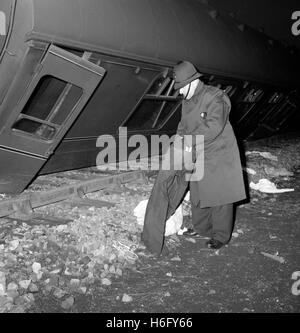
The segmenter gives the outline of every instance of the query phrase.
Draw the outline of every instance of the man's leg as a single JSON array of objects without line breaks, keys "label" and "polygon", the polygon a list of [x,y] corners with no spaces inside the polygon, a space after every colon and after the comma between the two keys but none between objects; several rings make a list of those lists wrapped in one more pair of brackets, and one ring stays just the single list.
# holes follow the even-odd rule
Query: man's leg
[{"label": "man's leg", "polygon": [[214,207],[211,208],[211,214],[213,229],[213,238],[218,241],[224,244],[227,244],[230,240],[233,227],[233,204],[228,204],[226,205]]},{"label": "man's leg", "polygon": [[146,211],[142,236],[142,240],[149,251],[156,254],[160,254],[162,250],[164,242],[165,225],[167,220],[175,211],[180,204],[186,191],[188,184],[185,180],[184,172],[172,171],[160,171],[158,175],[151,193]]},{"label": "man's leg", "polygon": [[213,229],[211,217],[211,208],[201,208],[200,203],[197,205],[192,204],[192,222],[194,230],[202,236],[208,237],[212,237],[213,233],[212,231]]}]

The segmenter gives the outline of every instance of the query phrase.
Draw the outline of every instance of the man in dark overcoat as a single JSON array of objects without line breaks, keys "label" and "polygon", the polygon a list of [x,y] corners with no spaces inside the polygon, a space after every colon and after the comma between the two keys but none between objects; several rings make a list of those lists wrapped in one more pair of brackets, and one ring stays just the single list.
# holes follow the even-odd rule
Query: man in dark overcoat
[{"label": "man in dark overcoat", "polygon": [[[182,105],[182,117],[178,127],[177,133],[181,138],[190,135],[195,136],[200,135],[204,136],[204,144],[197,145],[194,140],[190,147],[184,147],[185,152],[192,149],[196,157],[195,164],[201,165],[196,160],[204,157],[204,173],[201,179],[194,180],[190,178],[189,184],[191,197],[193,230],[189,230],[186,234],[192,236],[199,235],[209,237],[208,248],[219,249],[230,241],[233,225],[233,203],[243,200],[246,196],[239,151],[237,143],[229,118],[231,104],[227,95],[218,88],[206,85],[199,79],[201,75],[189,61],[183,61],[174,67],[175,89],[179,89],[184,98]],[[150,197],[146,213],[142,238],[147,248],[152,252],[160,253],[162,249],[164,228],[166,220],[177,207],[182,199],[187,185],[183,177],[184,169],[181,173],[175,172],[160,172],[158,176]]]}]

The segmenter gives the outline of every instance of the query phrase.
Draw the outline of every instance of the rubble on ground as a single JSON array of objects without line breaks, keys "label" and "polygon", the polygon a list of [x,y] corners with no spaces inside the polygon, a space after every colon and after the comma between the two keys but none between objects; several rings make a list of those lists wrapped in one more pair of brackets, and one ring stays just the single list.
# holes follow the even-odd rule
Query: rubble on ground
[{"label": "rubble on ground", "polygon": [[[98,199],[116,203],[113,208],[75,207],[62,203],[44,207],[36,210],[39,214],[55,216],[72,220],[69,224],[53,225],[42,223],[37,225],[4,218],[0,219],[0,312],[27,312],[34,304],[36,298],[40,295],[50,297],[57,302],[63,311],[70,311],[76,303],[76,295],[88,294],[91,285],[98,281],[103,288],[110,288],[114,281],[123,277],[125,273],[136,265],[138,258],[134,251],[140,246],[140,236],[142,229],[142,225],[134,214],[134,210],[139,203],[148,199],[152,188],[154,179],[147,184],[127,184],[124,192],[117,194],[109,193],[104,196],[102,192],[91,193],[86,196],[91,199]],[[277,145],[281,148],[260,145],[259,148],[249,145],[245,170],[248,176],[249,183],[258,184],[261,179],[266,179],[276,186],[286,177],[292,177],[294,171],[300,164],[300,142],[289,143]],[[62,178],[49,176],[44,176],[43,180],[54,178],[52,185],[39,185],[44,191],[57,185]],[[177,235],[169,237],[171,247],[177,247],[181,244]],[[124,294],[122,299],[125,303],[131,301],[131,296]],[[0,200],[5,200],[7,196],[1,195]],[[190,213],[184,212],[183,218]],[[257,192],[252,188],[252,194]],[[193,238],[189,242],[196,242]],[[236,238],[241,233],[236,233]]]},{"label": "rubble on ground", "polygon": [[[60,302],[63,310],[70,310],[76,301],[76,293],[83,294],[89,291],[89,286],[97,281],[107,288],[117,279],[121,278],[125,271],[134,267],[138,257],[134,252],[140,244],[141,225],[139,226],[132,212],[141,198],[140,194],[130,196],[126,192],[119,194],[105,195],[107,201],[117,202],[116,206],[111,208],[71,208],[63,203],[44,207],[36,210],[40,214],[71,218],[73,221],[64,225],[31,225],[10,219],[2,219],[0,227],[0,312],[25,312],[33,305],[37,292],[52,297]],[[139,189],[144,186],[146,196],[152,185],[138,185]],[[93,193],[88,196],[94,199],[99,199],[100,193]],[[134,185],[130,189],[134,191]]]},{"label": "rubble on ground", "polygon": [[278,189],[275,184],[270,181],[267,179],[260,179],[258,183],[256,184],[252,182],[249,183],[251,189],[265,193],[279,193],[292,192],[295,190],[293,189],[286,188],[284,189]]},{"label": "rubble on ground", "polygon": [[300,138],[294,138],[289,140],[284,137],[278,137],[259,141],[246,143],[246,150],[245,154],[246,158],[244,170],[247,174],[247,179],[253,195],[257,191],[268,193],[282,193],[292,191],[294,189],[286,189],[281,187],[281,182],[294,176],[295,169],[299,168],[300,162]]}]

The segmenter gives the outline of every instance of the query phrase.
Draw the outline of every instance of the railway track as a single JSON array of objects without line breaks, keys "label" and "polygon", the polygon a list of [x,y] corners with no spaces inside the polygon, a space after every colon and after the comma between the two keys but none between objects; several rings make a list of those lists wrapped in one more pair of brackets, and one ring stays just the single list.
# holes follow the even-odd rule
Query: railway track
[{"label": "railway track", "polygon": [[[122,172],[116,171],[102,172],[93,168],[75,170],[38,177],[22,195],[0,199],[0,273],[5,279],[0,281],[0,289],[5,293],[0,302],[0,312],[24,312],[30,308],[39,307],[39,302],[47,297],[47,304],[52,304],[64,310],[66,301],[93,292],[96,280],[101,286],[102,290],[122,277],[125,271],[135,268],[138,257],[135,251],[140,243],[141,228],[133,212],[137,204],[149,194],[152,187],[152,181],[148,182],[153,172],[137,171]],[[17,291],[10,291],[11,285],[19,287]],[[24,289],[24,283],[28,283]]]},{"label": "railway track", "polygon": [[[115,203],[103,200],[97,200],[89,199],[86,194],[100,191],[112,193],[121,193],[124,189],[125,184],[135,181],[140,182],[147,182],[147,178],[144,171],[132,171],[119,173],[113,172],[88,172],[93,168],[89,168],[78,173],[72,172],[53,174],[47,177],[43,176],[38,178],[24,194],[0,201],[0,218],[12,219],[21,221],[38,220],[42,220],[50,224],[60,224],[68,222],[60,217],[50,216],[43,216],[35,212],[35,209],[41,207],[61,202],[66,203],[72,206],[82,207],[82,206],[99,208],[106,207],[113,207]],[[51,188],[47,190],[40,190],[36,191],[36,188],[47,187]],[[57,181],[64,184],[57,187]]]}]

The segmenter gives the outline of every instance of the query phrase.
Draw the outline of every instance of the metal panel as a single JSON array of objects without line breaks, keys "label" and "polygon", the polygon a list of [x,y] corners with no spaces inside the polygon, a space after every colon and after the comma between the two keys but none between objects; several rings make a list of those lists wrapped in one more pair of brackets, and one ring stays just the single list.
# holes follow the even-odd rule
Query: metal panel
[{"label": "metal panel", "polygon": [[45,159],[40,158],[35,156],[24,154],[20,152],[16,151],[7,150],[0,147],[0,193],[12,193],[14,194],[22,192],[26,186],[30,183],[32,179],[45,162]]},{"label": "metal panel", "polygon": [[223,13],[214,18],[209,14],[212,8],[196,0],[154,0],[150,1],[146,0],[79,0],[75,2],[71,0],[61,0],[44,1],[32,0],[34,8],[34,29],[27,34],[26,38],[52,41],[77,48],[88,49],[109,54],[120,55],[146,61],[156,61],[167,65],[182,59],[187,59],[195,63],[202,71],[216,74],[275,83],[280,82],[284,84],[299,82],[299,78],[296,74],[298,68],[297,57],[289,54],[283,46],[276,42],[272,46],[268,43],[269,37],[249,27],[239,30],[239,23]]},{"label": "metal panel", "polygon": [[[0,138],[2,146],[8,149],[17,149],[26,153],[30,153],[42,157],[46,157],[50,156],[65,134],[69,129],[104,76],[105,70],[102,68],[86,60],[52,45],[49,49],[40,65],[38,72],[34,77],[22,99],[12,112],[3,131],[1,133]],[[13,127],[20,129],[16,125],[16,121],[24,118],[24,114],[21,114],[28,101],[42,78],[48,76],[61,80],[68,84],[70,89],[71,86],[80,87],[82,90],[81,98],[76,103],[70,111],[62,125],[57,127],[55,136],[47,140],[42,140],[36,135],[30,135],[24,130],[12,130]],[[61,108],[62,104],[58,105],[56,103],[54,112],[61,112]],[[30,118],[26,121],[34,121],[35,118],[27,117],[25,114],[25,118]],[[63,101],[64,97],[63,95],[60,100]],[[48,126],[46,122],[44,126]]]}]

